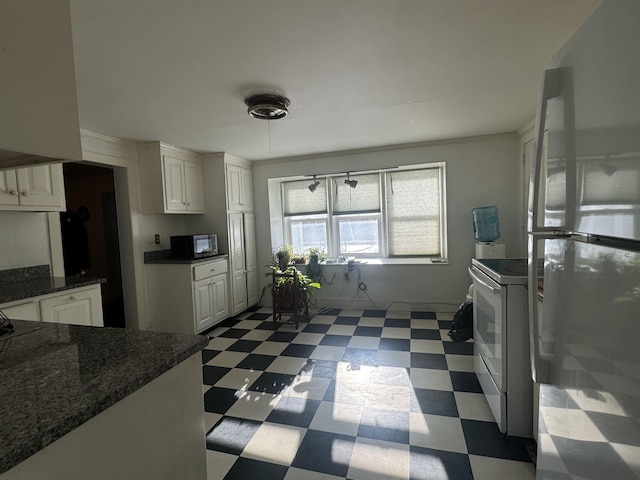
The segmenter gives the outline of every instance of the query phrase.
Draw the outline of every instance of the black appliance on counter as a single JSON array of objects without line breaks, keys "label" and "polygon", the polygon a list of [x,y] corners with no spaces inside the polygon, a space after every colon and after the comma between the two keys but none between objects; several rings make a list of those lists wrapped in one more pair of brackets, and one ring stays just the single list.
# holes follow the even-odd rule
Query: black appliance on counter
[{"label": "black appliance on counter", "polygon": [[217,234],[193,234],[191,235],[170,236],[170,250],[172,258],[181,259],[198,259],[217,255],[218,251]]}]

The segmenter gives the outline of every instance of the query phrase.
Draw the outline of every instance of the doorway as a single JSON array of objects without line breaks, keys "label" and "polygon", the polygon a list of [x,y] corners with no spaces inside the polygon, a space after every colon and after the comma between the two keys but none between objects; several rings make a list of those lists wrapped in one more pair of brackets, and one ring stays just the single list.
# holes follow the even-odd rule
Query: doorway
[{"label": "doorway", "polygon": [[125,328],[126,324],[125,320],[115,191],[114,173],[112,168],[80,163],[64,163],[63,170],[67,211],[61,213],[61,225],[65,275],[85,275],[91,277],[106,278],[107,282],[102,284],[102,295],[104,326]]}]

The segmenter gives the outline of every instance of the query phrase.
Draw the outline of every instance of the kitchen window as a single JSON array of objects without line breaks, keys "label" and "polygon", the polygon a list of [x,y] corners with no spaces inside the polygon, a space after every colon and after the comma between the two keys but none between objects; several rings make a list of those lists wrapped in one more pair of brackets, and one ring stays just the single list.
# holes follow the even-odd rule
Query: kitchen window
[{"label": "kitchen window", "polygon": [[[310,248],[324,249],[328,258],[347,256],[378,258],[411,257],[445,257],[445,239],[444,216],[445,209],[444,180],[445,172],[444,163],[439,163],[346,175],[331,175],[316,179],[321,183],[311,192],[308,179],[285,181],[281,183],[283,221],[285,242],[293,245],[298,252],[308,252]],[[344,181],[356,181],[355,188]]]}]

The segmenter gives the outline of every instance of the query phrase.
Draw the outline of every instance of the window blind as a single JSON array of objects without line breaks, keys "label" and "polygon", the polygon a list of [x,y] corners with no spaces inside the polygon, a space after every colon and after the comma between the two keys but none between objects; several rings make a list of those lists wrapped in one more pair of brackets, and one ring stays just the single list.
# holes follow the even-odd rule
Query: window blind
[{"label": "window blind", "polygon": [[441,239],[441,201],[440,168],[430,168],[428,169],[399,171],[386,174],[386,186],[388,242],[389,256],[413,256],[417,255],[432,256],[442,256]]},{"label": "window blind", "polygon": [[351,175],[349,179],[358,181],[355,189],[344,183],[347,177],[339,177],[333,179],[333,188],[334,198],[333,213],[337,215],[344,214],[365,213],[380,212],[381,208],[380,194],[380,174],[376,173],[375,174]]},{"label": "window blind", "polygon": [[308,180],[283,182],[283,199],[284,215],[287,216],[312,214],[327,213],[326,190],[326,179],[321,179],[319,184],[313,193],[308,188],[312,181]]}]

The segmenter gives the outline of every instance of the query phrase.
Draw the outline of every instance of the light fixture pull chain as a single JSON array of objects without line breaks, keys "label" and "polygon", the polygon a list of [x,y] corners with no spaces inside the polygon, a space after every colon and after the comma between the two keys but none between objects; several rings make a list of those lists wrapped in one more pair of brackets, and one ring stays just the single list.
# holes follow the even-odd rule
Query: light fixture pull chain
[{"label": "light fixture pull chain", "polygon": [[271,154],[271,141],[270,124],[270,119],[267,120],[268,130],[268,144],[269,154]]}]

